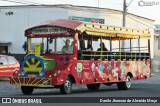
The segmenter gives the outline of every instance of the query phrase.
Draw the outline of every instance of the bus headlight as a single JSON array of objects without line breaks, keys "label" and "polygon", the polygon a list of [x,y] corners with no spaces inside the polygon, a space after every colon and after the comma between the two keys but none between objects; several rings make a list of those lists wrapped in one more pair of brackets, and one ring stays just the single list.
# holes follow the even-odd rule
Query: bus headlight
[{"label": "bus headlight", "polygon": [[43,73],[39,73],[40,77],[41,76],[45,75]]},{"label": "bus headlight", "polygon": [[23,72],[21,72],[21,76],[24,76],[26,74]]}]

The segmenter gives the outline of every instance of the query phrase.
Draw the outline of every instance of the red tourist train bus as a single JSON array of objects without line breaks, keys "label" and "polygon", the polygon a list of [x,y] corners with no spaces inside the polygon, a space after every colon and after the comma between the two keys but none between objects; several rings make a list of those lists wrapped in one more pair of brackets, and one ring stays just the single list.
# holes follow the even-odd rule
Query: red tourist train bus
[{"label": "red tourist train bus", "polygon": [[[46,88],[51,87],[60,88],[61,93],[67,94],[71,93],[72,89],[72,84],[75,83],[76,85],[85,84],[89,90],[98,90],[101,84],[110,85],[116,83],[118,88],[121,90],[125,90],[131,88],[131,79],[136,80],[141,80],[146,79],[150,77],[150,32],[146,31],[131,29],[120,27],[115,27],[97,24],[86,23],[70,20],[57,20],[45,22],[40,25],[30,28],[25,31],[25,37],[27,37],[27,41],[25,46],[27,50],[27,54],[21,64],[20,70],[15,71],[13,76],[10,81],[12,84],[20,86],[23,94],[31,94],[35,88]],[[128,48],[121,47],[121,42],[126,40]],[[133,42],[137,42],[137,46],[132,46]],[[143,45],[146,44],[142,48],[141,40],[143,39]],[[87,48],[85,43],[88,41],[88,45]]]}]

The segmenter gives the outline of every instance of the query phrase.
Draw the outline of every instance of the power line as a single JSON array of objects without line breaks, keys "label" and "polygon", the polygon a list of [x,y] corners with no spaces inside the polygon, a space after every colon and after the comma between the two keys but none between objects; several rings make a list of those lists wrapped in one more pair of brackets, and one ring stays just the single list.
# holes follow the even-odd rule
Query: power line
[{"label": "power line", "polygon": [[[151,18],[157,19],[159,18],[155,17],[152,15],[140,10],[141,9],[137,9],[137,6],[132,5],[131,7],[133,7],[129,9],[132,10],[136,12],[137,13],[140,13],[146,16],[153,17]],[[132,2],[134,0],[130,1]],[[137,15],[138,15],[139,14],[137,14]]]},{"label": "power line", "polygon": [[[30,0],[0,0],[1,1],[3,1],[15,3],[29,5],[47,5],[48,3],[38,3],[38,1],[36,2],[34,2]],[[63,3],[69,4],[73,5],[72,4],[78,5],[82,5],[83,4],[85,6],[90,5],[92,7],[94,6],[92,4],[94,3],[89,3],[86,1],[85,0],[81,1],[77,0],[71,1],[67,0],[69,1],[63,0],[57,0],[61,3],[59,4],[65,4]],[[51,5],[53,1],[53,4],[58,4],[56,2],[58,1],[55,0],[53,0],[49,2]],[[110,1],[109,0],[109,4],[112,3],[112,4],[116,4],[118,3],[113,3]],[[99,4],[100,2],[99,7],[101,3],[100,0],[99,0]],[[97,0],[94,0],[95,3]]]},{"label": "power line", "polygon": [[134,1],[132,0],[131,0],[129,4],[126,6],[129,7],[129,5]]},{"label": "power line", "polygon": [[28,3],[21,2],[9,0],[0,0],[1,1],[12,2],[13,3],[24,4],[28,5]]},{"label": "power line", "polygon": [[[23,0],[23,3],[22,1],[12,0],[0,0],[1,1],[13,2],[14,3],[25,4],[30,5],[28,4],[37,5],[46,5],[44,4],[35,2],[27,1],[28,0]],[[155,29],[151,27],[141,22],[140,22],[137,20],[133,18],[128,16],[129,18],[138,22],[144,25],[153,29]],[[74,9],[77,11],[82,11],[82,10],[78,9]],[[61,0],[59,1],[63,1],[63,2],[65,1]],[[130,4],[133,0],[129,3]],[[85,10],[83,10],[83,11],[87,11]],[[113,11],[112,14],[114,14]],[[110,12],[106,13],[107,14]],[[67,3],[67,2],[66,1],[66,3]],[[69,2],[68,1],[68,3],[69,3]],[[116,12],[115,11],[115,13],[116,13]]]},{"label": "power line", "polygon": [[28,5],[45,5],[43,4],[34,2],[26,1],[25,0],[22,2],[23,1],[10,0],[0,0],[1,1],[3,1],[15,3]]},{"label": "power line", "polygon": [[45,4],[36,2],[26,1],[28,0],[23,0],[23,2],[24,2],[28,3],[26,2],[30,3],[42,5],[46,5]]}]

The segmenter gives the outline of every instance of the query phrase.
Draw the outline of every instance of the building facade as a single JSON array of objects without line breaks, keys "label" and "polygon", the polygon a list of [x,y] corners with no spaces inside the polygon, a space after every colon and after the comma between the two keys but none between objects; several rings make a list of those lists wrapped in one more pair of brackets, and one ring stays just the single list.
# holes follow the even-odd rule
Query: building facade
[{"label": "building facade", "polygon": [[154,60],[152,64],[154,65],[152,65],[153,67],[154,72],[160,72],[160,24],[158,25],[159,24],[155,25],[155,29],[154,42]]}]

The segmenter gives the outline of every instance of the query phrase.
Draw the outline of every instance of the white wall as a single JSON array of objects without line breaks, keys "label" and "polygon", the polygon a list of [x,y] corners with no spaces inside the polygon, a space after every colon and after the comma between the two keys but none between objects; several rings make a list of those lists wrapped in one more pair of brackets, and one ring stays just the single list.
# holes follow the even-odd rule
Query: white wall
[{"label": "white wall", "polygon": [[[28,16],[27,18],[29,11],[28,13],[28,9],[1,9],[0,12],[0,40],[3,41],[7,41],[12,42],[11,46],[9,46],[9,52],[14,53],[21,53],[23,52],[22,47],[22,45],[25,39],[24,36],[24,31],[28,26]],[[6,15],[6,11],[7,13],[8,11],[12,11],[13,13],[13,15]]]},{"label": "white wall", "polygon": [[[46,21],[51,20],[62,19],[66,19],[68,18],[67,9],[59,8],[12,8],[8,9],[0,9],[0,41],[8,41],[13,43],[9,46],[9,52],[12,53],[17,54],[21,53],[25,53],[22,47],[23,44],[26,39],[26,37],[24,37],[24,31],[28,28],[39,24]],[[13,15],[6,15],[6,11],[7,13],[8,11],[12,11],[13,13]]]}]

